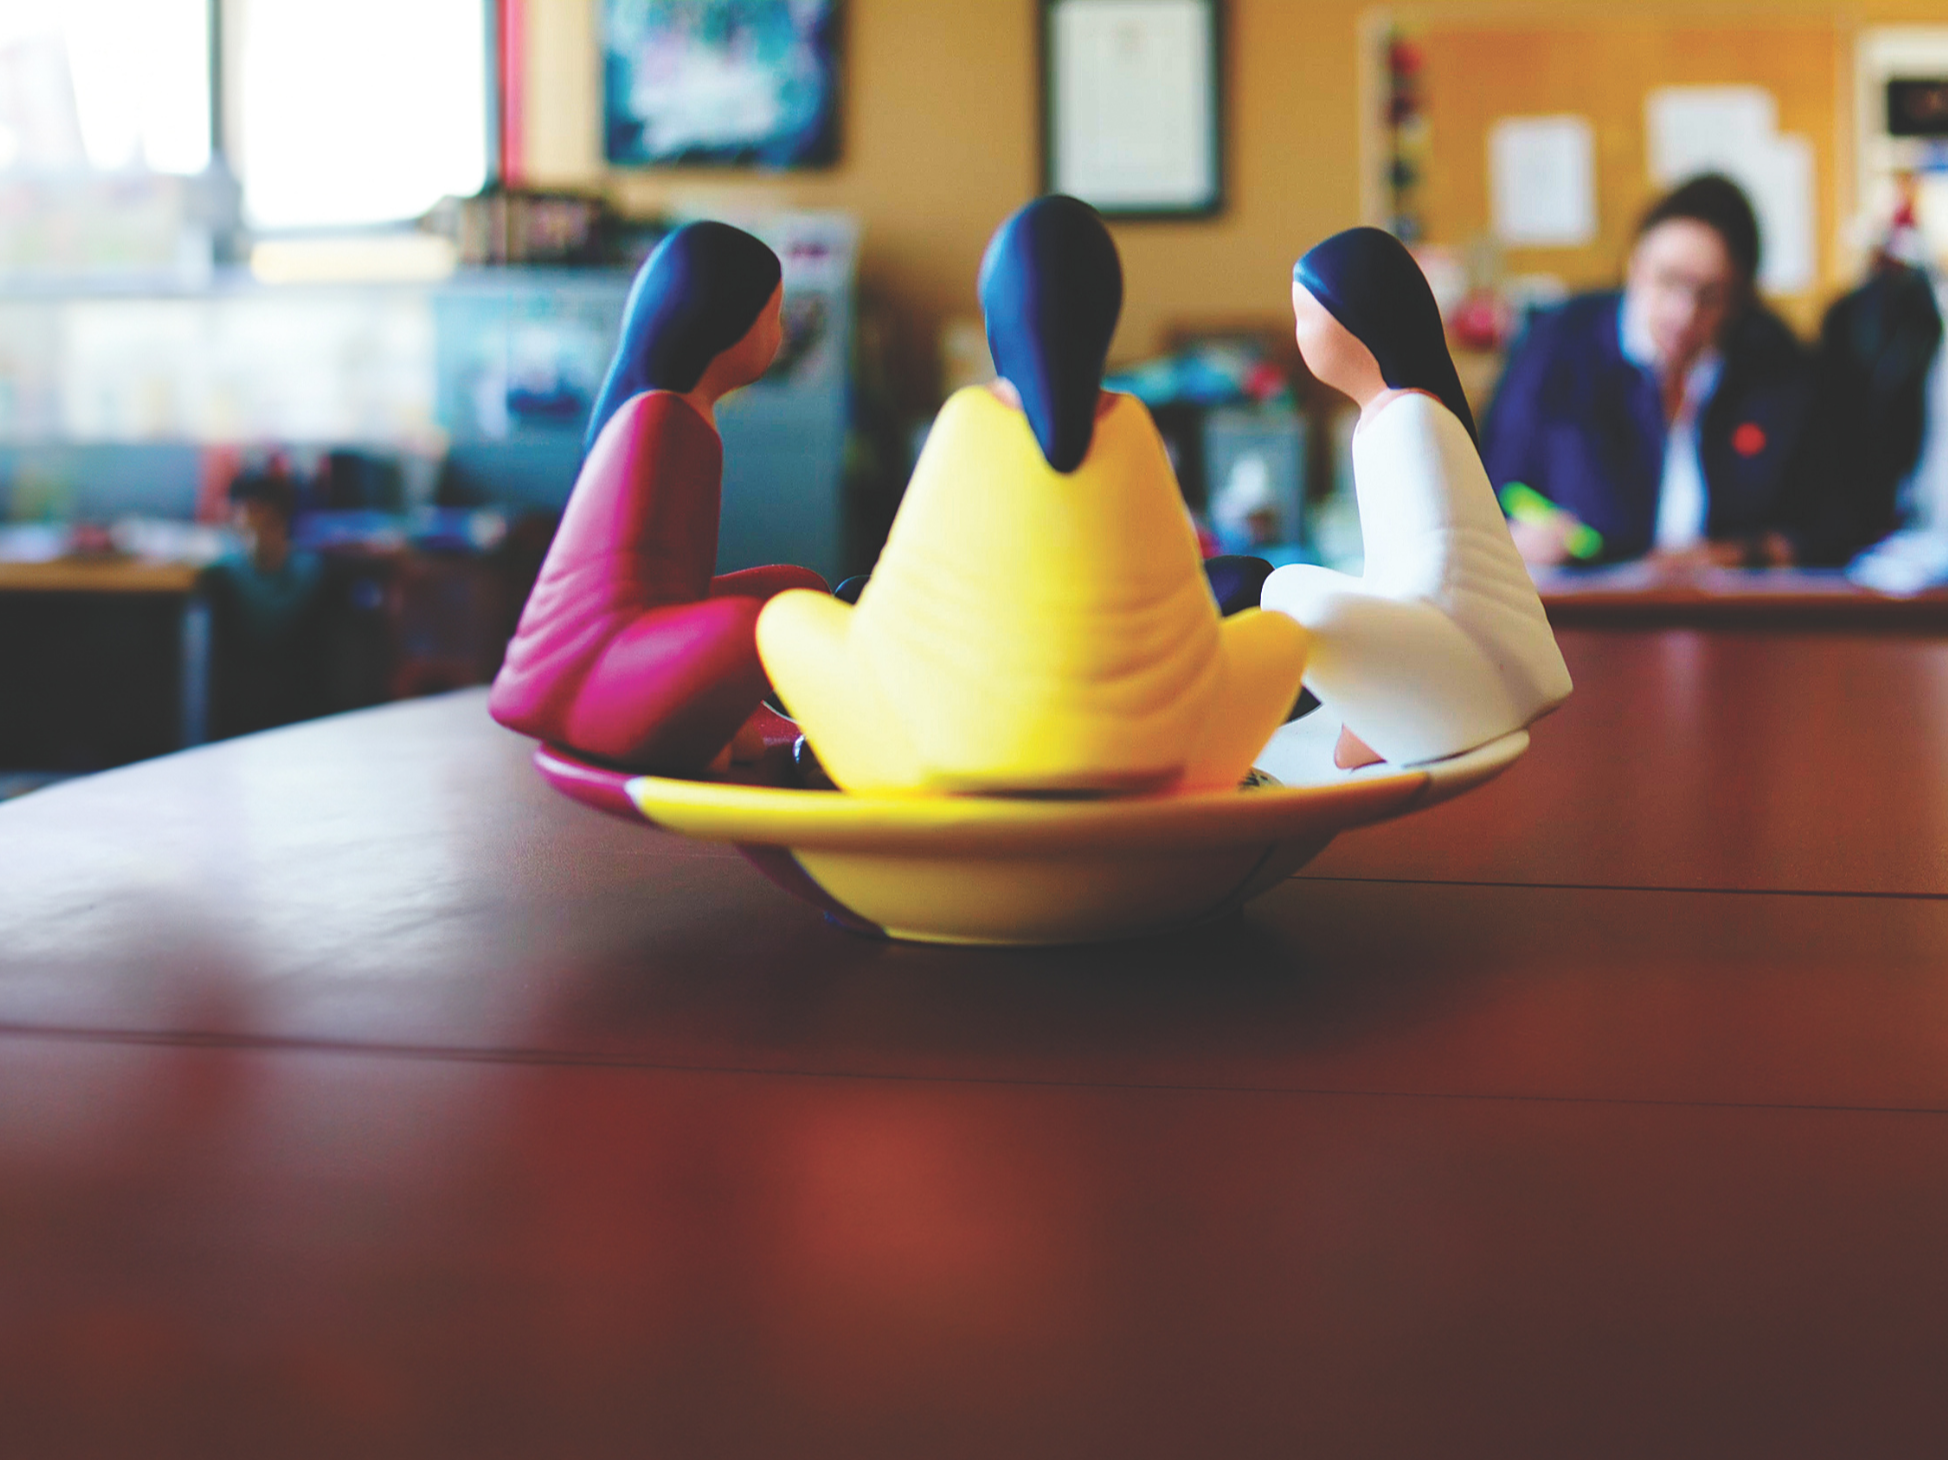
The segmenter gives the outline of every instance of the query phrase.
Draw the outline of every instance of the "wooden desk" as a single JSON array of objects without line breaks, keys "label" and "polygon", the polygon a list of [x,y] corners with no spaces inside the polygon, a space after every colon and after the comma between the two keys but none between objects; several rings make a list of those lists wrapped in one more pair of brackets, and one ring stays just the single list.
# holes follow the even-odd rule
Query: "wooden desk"
[{"label": "wooden desk", "polygon": [[1934,589],[1910,595],[1889,595],[1852,584],[1839,570],[1705,570],[1689,572],[1662,570],[1647,562],[1633,562],[1602,569],[1542,571],[1537,582],[1552,622],[1559,627],[1638,627],[1672,625],[1778,628],[1832,627],[1879,630],[1948,630],[1948,590]]},{"label": "wooden desk", "polygon": [[[166,694],[175,700],[173,737],[168,726],[111,737],[111,760],[131,759],[171,748],[199,745],[207,738],[210,632],[208,608],[198,593],[199,569],[189,564],[117,558],[65,558],[39,562],[0,562],[0,596],[22,596],[35,605],[24,632],[30,636],[46,631],[49,595],[65,599],[71,607],[56,613],[71,620],[76,603],[126,616],[133,600],[168,601],[173,623],[164,630],[174,641],[174,674],[166,679],[144,674],[140,683],[116,684],[116,694],[92,683],[88,708],[95,719],[112,718],[126,728],[144,720],[143,707]],[[43,674],[23,684],[13,663],[5,664],[6,693],[13,697],[59,695],[63,686],[105,673],[101,663],[69,663],[68,659],[88,659],[69,650],[55,659],[58,675]],[[12,736],[0,738],[0,759],[12,751]],[[29,742],[48,738],[28,735]],[[23,632],[10,623],[9,632]]]},{"label": "wooden desk", "polygon": [[193,565],[125,559],[58,559],[40,562],[0,562],[0,592],[48,592],[189,594],[196,588],[199,570]]},{"label": "wooden desk", "polygon": [[1009,953],[862,942],[776,892],[734,854],[608,820],[551,796],[469,691],[235,741],[34,793],[0,816],[0,1415],[15,1450],[636,1453],[1938,1452],[1948,1441],[1948,898],[1948,648],[1910,638],[1566,633],[1578,694],[1501,783],[1408,823],[1354,834],[1229,924],[1119,948]]}]

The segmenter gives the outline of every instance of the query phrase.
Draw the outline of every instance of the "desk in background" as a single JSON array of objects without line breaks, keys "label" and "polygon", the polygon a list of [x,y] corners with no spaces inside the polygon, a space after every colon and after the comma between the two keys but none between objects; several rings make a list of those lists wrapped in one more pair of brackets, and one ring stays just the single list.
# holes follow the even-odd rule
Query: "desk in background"
[{"label": "desk in background", "polygon": [[[235,731],[222,724],[220,681],[226,670],[209,599],[199,590],[200,569],[192,563],[61,557],[41,562],[0,561],[0,768],[85,772],[156,756]],[[534,543],[494,540],[495,552],[422,550],[396,529],[389,538],[349,538],[326,547],[324,642],[317,671],[322,706],[339,711],[488,681],[493,676],[539,557]]]},{"label": "desk in background", "polygon": [[193,565],[125,560],[58,559],[41,562],[0,562],[0,766],[85,770],[200,744],[207,736],[210,627],[207,609],[197,592],[198,571]]},{"label": "desk in background", "polygon": [[1503,779],[1440,809],[1350,835],[1229,923],[1123,946],[1038,952],[914,947],[857,939],[780,893],[731,851],[607,819],[549,793],[474,691],[293,727],[37,792],[0,809],[0,1304],[0,1411],[17,1450],[753,1453],[1939,1453],[1948,1443],[1948,1246],[1948,643],[1837,632],[1748,635],[1681,629],[1562,634],[1578,690]]},{"label": "desk in background", "polygon": [[1595,569],[1535,570],[1538,590],[1555,626],[1614,627],[1685,624],[1708,627],[1783,628],[1833,627],[1866,630],[1948,630],[1948,589],[1934,589],[1911,595],[1889,595],[1855,585],[1839,570],[1762,570],[1716,569],[1672,572],[1644,560]]}]

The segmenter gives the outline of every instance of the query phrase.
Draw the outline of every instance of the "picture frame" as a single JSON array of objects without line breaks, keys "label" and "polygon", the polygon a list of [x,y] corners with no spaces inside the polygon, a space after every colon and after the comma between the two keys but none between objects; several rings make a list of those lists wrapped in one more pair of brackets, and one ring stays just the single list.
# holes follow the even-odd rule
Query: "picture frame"
[{"label": "picture frame", "polygon": [[603,153],[609,166],[790,169],[822,169],[839,161],[842,53],[845,0],[597,0],[603,70]]},{"label": "picture frame", "polygon": [[1106,217],[1131,220],[1210,218],[1225,210],[1226,20],[1224,0],[1041,0],[1038,16],[1041,84],[1042,191],[1066,193],[1088,202]]}]

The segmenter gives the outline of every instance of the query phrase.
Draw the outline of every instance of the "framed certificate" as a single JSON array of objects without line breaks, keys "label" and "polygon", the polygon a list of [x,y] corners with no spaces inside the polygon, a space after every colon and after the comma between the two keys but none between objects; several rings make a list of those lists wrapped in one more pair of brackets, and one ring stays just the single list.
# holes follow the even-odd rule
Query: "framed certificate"
[{"label": "framed certificate", "polygon": [[1223,208],[1223,0],[1041,0],[1043,190],[1070,194],[1091,204],[1107,216],[1134,218],[1213,216]]}]

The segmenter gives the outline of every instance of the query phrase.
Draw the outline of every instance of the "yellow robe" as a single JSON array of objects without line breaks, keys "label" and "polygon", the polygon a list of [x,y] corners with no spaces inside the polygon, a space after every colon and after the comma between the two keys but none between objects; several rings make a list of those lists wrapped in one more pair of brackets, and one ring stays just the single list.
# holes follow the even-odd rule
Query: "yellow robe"
[{"label": "yellow robe", "polygon": [[1023,414],[977,386],[954,394],[934,425],[877,566],[856,608],[812,591],[790,590],[770,600],[756,626],[764,668],[834,781],[845,790],[883,792],[1092,793],[1235,786],[1296,697],[1309,636],[1288,616],[1249,610],[1222,621],[1202,573],[1196,539],[1161,441],[1142,403],[1121,395],[1097,418],[1088,457],[1067,476],[1049,467]]}]

